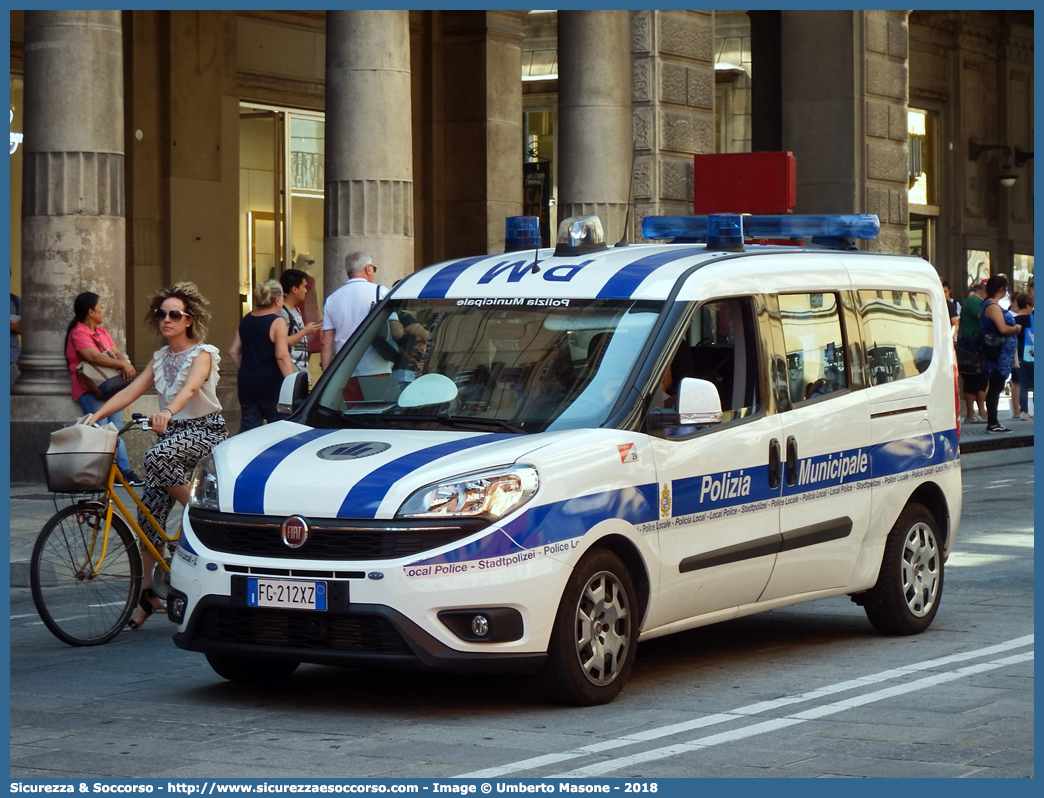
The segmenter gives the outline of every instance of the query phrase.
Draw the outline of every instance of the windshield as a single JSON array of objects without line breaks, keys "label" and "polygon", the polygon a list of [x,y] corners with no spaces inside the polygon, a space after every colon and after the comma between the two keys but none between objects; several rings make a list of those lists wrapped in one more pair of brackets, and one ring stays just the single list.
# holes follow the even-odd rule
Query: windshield
[{"label": "windshield", "polygon": [[389,303],[366,319],[362,335],[334,364],[320,386],[314,421],[326,425],[334,420],[347,426],[405,425],[424,428],[494,429],[522,433],[601,426],[615,404],[662,307],[660,302],[617,300],[470,299],[415,299]]}]

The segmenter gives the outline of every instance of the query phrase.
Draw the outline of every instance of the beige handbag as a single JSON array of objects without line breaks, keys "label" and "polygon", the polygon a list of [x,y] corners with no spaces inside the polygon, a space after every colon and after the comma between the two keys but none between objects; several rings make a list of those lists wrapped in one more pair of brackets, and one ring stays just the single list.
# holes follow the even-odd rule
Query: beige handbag
[{"label": "beige handbag", "polygon": [[110,398],[132,382],[124,378],[121,371],[117,368],[100,367],[85,361],[81,360],[77,367],[78,376],[82,385],[88,392],[104,401]]},{"label": "beige handbag", "polygon": [[78,423],[72,426],[57,430],[51,434],[49,448],[43,458],[48,487],[52,492],[95,492],[105,489],[115,455],[118,439],[118,429],[110,423],[101,428]]}]

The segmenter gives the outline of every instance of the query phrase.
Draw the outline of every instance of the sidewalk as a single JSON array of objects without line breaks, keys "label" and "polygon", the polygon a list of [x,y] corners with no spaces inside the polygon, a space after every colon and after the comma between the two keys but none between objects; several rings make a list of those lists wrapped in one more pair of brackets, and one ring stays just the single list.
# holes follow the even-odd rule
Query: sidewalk
[{"label": "sidewalk", "polygon": [[[27,588],[29,584],[29,561],[36,538],[45,523],[56,511],[53,495],[48,492],[45,483],[13,483],[11,487],[10,537],[11,588]],[[987,451],[1026,447],[1033,447],[1033,420],[1021,421],[1017,419],[1002,419],[1002,424],[1012,429],[1012,433],[990,434],[985,433],[986,424],[962,425],[960,447],[962,455]],[[134,507],[124,489],[119,488],[125,504]],[[70,502],[66,501],[58,506],[65,506]]]}]

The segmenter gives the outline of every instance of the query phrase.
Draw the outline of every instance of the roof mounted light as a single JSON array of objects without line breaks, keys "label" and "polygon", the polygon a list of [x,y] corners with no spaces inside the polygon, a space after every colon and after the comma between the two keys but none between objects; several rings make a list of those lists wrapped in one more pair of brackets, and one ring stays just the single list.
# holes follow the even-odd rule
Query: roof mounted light
[{"label": "roof mounted light", "polygon": [[600,221],[597,216],[576,216],[567,218],[559,224],[555,256],[574,256],[596,251],[607,249],[604,232]]},{"label": "roof mounted light", "polygon": [[505,217],[505,252],[511,252],[529,249],[538,249],[542,245],[539,223],[539,217],[532,216]]},{"label": "roof mounted light", "polygon": [[742,238],[812,238],[812,243],[845,248],[853,248],[849,239],[872,239],[878,236],[881,223],[876,215],[799,215],[759,216],[732,214],[717,214],[708,216],[674,217],[644,217],[642,224],[642,235],[647,239],[671,239],[677,242],[706,242],[709,249],[736,251],[736,232],[740,236],[738,248],[742,251]]}]

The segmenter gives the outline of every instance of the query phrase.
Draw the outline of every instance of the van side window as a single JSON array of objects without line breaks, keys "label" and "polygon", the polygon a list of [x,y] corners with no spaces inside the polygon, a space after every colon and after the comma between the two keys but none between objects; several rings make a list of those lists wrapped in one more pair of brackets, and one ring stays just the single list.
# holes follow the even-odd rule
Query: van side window
[{"label": "van side window", "polygon": [[857,292],[859,313],[866,341],[866,350],[868,381],[870,385],[880,385],[915,376],[925,371],[931,363],[933,351],[933,329],[929,294],[914,292],[886,290],[861,290]]},{"label": "van side window", "polygon": [[778,298],[787,356],[787,368],[791,402],[795,404],[846,389],[849,384],[837,295],[830,293],[806,293],[802,294],[780,294]]},{"label": "van side window", "polygon": [[721,300],[705,303],[696,311],[664,377],[663,386],[667,397],[666,404],[671,405],[681,380],[687,376],[709,381],[717,388],[723,412],[723,424],[753,415],[762,409],[756,326],[751,299]]}]

